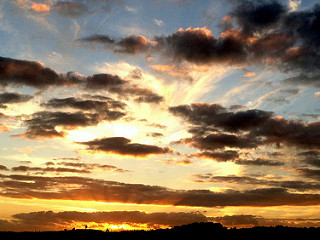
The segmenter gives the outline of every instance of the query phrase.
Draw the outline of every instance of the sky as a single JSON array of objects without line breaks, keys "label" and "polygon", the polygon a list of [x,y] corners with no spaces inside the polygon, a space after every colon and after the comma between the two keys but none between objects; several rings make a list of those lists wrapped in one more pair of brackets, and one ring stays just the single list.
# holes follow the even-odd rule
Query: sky
[{"label": "sky", "polygon": [[84,228],[119,230],[164,228],[195,222],[214,221],[229,227],[276,226],[320,227],[320,27],[320,5],[314,0],[253,1],[193,0],[68,0],[1,0],[0,5],[0,173],[0,231],[39,231]]}]

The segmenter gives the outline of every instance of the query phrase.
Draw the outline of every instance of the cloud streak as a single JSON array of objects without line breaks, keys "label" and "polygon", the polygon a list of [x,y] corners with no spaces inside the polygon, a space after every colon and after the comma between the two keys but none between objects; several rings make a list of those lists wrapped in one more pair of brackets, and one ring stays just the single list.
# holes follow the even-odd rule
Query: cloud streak
[{"label": "cloud streak", "polygon": [[108,153],[113,153],[123,155],[127,155],[139,157],[142,157],[154,154],[163,154],[170,153],[173,151],[167,147],[162,148],[154,145],[141,144],[137,143],[131,143],[131,140],[123,137],[112,137],[110,138],[106,138],[96,139],[91,141],[85,142],[78,142],[78,143],[87,147],[87,150],[94,151],[98,151]]}]

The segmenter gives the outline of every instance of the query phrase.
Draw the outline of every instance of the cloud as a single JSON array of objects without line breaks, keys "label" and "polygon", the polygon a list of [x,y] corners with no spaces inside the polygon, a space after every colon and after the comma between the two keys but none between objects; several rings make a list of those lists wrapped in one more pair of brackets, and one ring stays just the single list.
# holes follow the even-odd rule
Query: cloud
[{"label": "cloud", "polygon": [[165,23],[161,20],[157,19],[153,19],[154,23],[158,26],[161,27],[165,25]]},{"label": "cloud", "polygon": [[164,98],[150,89],[141,87],[133,84],[129,81],[120,78],[119,76],[105,73],[101,74],[96,74],[88,76],[84,76],[76,73],[70,72],[66,74],[61,74],[50,68],[46,67],[42,64],[38,62],[26,61],[0,57],[0,86],[7,86],[24,85],[39,89],[45,89],[51,86],[59,87],[66,86],[70,87],[75,86],[83,87],[87,90],[106,90],[112,93],[116,93],[120,96],[126,96],[135,97],[134,101],[149,103],[159,103],[164,100]]},{"label": "cloud", "polygon": [[57,167],[59,168],[49,167],[44,168],[40,167],[35,167],[21,166],[17,166],[19,167],[14,167],[10,170],[17,172],[37,172],[42,174],[50,172],[63,173],[61,172],[78,173],[90,173],[91,171],[85,169],[67,168]]},{"label": "cloud", "polygon": [[146,52],[151,48],[157,44],[156,42],[148,40],[146,37],[140,35],[134,36],[136,35],[130,35],[132,36],[125,37],[123,38],[115,44],[115,49],[114,51],[119,53],[134,54],[142,52]]},{"label": "cloud", "polygon": [[81,38],[80,37],[79,41],[93,43],[98,43],[107,45],[111,45],[115,43],[115,40],[109,36],[105,35],[97,34],[92,35],[87,37]]},{"label": "cloud", "polygon": [[223,192],[215,192],[207,190],[175,190],[158,186],[152,186],[140,184],[129,184],[98,179],[79,177],[46,177],[22,175],[0,175],[1,182],[0,195],[7,197],[16,198],[58,199],[79,200],[89,200],[105,202],[167,205],[182,206],[214,207],[233,206],[277,206],[288,205],[299,206],[318,205],[320,198],[319,194],[292,193],[283,188],[260,188],[240,191],[230,190]]},{"label": "cloud", "polygon": [[42,63],[33,61],[19,60],[7,58],[0,57],[0,85],[4,86],[11,85],[24,85],[39,89],[44,89],[50,86],[71,86],[79,82],[79,79],[73,77],[72,73],[64,75],[58,73],[52,69],[44,66]]},{"label": "cloud", "polygon": [[187,138],[174,142],[176,144],[188,144],[193,146],[202,150],[208,150],[223,149],[227,147],[234,148],[241,148],[239,149],[248,148],[254,148],[258,147],[260,143],[259,140],[251,138],[247,136],[239,136],[231,134],[216,133],[213,133],[205,135],[196,134],[191,138]]},{"label": "cloud", "polygon": [[196,153],[192,155],[194,156],[204,158],[206,158],[214,160],[218,162],[223,162],[233,160],[238,158],[239,156],[238,152],[233,150],[228,150],[224,151],[217,152],[211,151],[204,151],[206,152]]},{"label": "cloud", "polygon": [[25,94],[13,93],[5,92],[0,94],[0,108],[4,108],[8,107],[5,105],[9,104],[20,103],[26,102],[32,99],[33,97],[33,96]]},{"label": "cloud", "polygon": [[33,3],[29,9],[35,12],[43,13],[50,12],[51,7],[49,6],[51,5],[37,3]]},{"label": "cloud", "polygon": [[289,7],[289,11],[292,12],[297,10],[301,3],[301,0],[289,0],[288,7]]},{"label": "cloud", "polygon": [[310,151],[302,152],[298,154],[298,156],[302,156],[304,158],[303,161],[304,162],[311,165],[316,167],[320,167],[320,152],[316,150],[312,150]]},{"label": "cloud", "polygon": [[209,29],[204,27],[202,28],[189,28],[185,30],[179,29],[177,32],[165,37],[155,37],[156,42],[158,42],[157,47],[158,50],[163,52],[166,56],[171,57],[175,60],[181,61],[185,60],[191,63],[204,64],[217,62],[226,63],[239,63],[245,60],[246,55],[243,46],[243,42],[230,35],[217,39],[213,35]]},{"label": "cloud", "polygon": [[131,143],[131,140],[123,137],[113,137],[109,138],[105,138],[97,139],[91,141],[85,142],[77,142],[88,147],[86,148],[91,151],[101,151],[107,153],[113,153],[123,155],[139,156],[144,157],[153,154],[164,154],[172,152],[172,150],[166,147],[164,148],[153,145],[149,145],[136,143]]},{"label": "cloud", "polygon": [[101,171],[111,171],[121,173],[131,172],[128,170],[122,169],[117,167],[113,165],[103,165],[94,163],[70,162],[58,162],[57,165],[62,165],[66,167],[48,167],[56,165],[54,162],[48,162],[46,163],[47,167],[32,167],[21,165],[22,166],[13,167],[12,166],[11,171],[18,172],[27,172],[29,173],[34,172],[37,174],[43,174],[53,172],[58,173],[56,174],[63,173],[92,173],[93,170],[97,169]]},{"label": "cloud", "polygon": [[[42,112],[37,112],[30,115],[25,119],[23,121],[28,128],[26,132],[21,134],[12,135],[18,137],[24,137],[32,139],[44,138],[63,137],[66,133],[64,130],[74,129],[78,127],[94,126],[98,125],[101,121],[108,120],[114,120],[114,116],[110,117],[107,111],[105,114],[95,113],[73,112],[74,113],[66,112],[58,112],[40,111]],[[63,130],[58,132],[59,131],[55,128],[59,126],[63,128]],[[122,116],[116,116],[116,120],[117,119]]]},{"label": "cloud", "polygon": [[286,189],[293,189],[297,191],[301,191],[301,192],[313,190],[320,190],[320,184],[317,182],[312,182],[304,180],[303,181],[293,180],[277,180],[277,181],[262,177],[240,176],[231,175],[225,176],[216,176],[210,173],[205,174],[194,174],[195,179],[193,181],[200,183],[219,183],[230,184],[243,185],[254,186],[254,187],[258,186],[263,187],[267,186],[274,187],[280,187]]},{"label": "cloud", "polygon": [[[272,66],[284,72],[292,72],[298,76],[307,72],[307,78],[313,78],[319,76],[320,42],[319,20],[320,16],[320,6],[316,4],[313,9],[307,10],[298,10],[292,11],[294,4],[300,1],[290,1],[289,7],[282,4],[278,1],[256,1],[246,0],[244,1],[232,1],[233,7],[227,18],[223,18],[222,22],[228,22],[219,36],[215,37],[210,29],[204,27],[180,29],[173,33],[166,36],[154,36],[152,41],[143,36],[139,35],[132,35],[113,42],[111,37],[102,35],[87,37],[88,42],[105,42],[108,48],[117,53],[128,54],[132,55],[142,53],[146,54],[149,58],[152,54],[159,54],[166,57],[169,63],[175,62],[178,65],[185,62],[193,64],[202,65],[222,64],[226,65],[258,65],[267,67]],[[247,77],[254,75],[248,73]]]},{"label": "cloud", "polygon": [[239,159],[235,161],[235,163],[240,165],[255,166],[281,166],[285,164],[283,162],[267,159],[262,158],[258,158],[255,160],[249,160]]},{"label": "cloud", "polygon": [[87,12],[88,10],[87,6],[83,3],[72,2],[64,1],[66,2],[60,1],[59,1],[51,8],[55,11],[61,16],[66,17],[70,17],[75,18],[80,16]]},{"label": "cloud", "polygon": [[285,7],[276,1],[265,1],[257,2],[245,0],[246,1],[237,1],[231,16],[235,17],[239,26],[240,26],[245,34],[252,35],[256,32],[261,32],[261,31],[275,27],[285,13],[286,11]]},{"label": "cloud", "polygon": [[30,230],[35,228],[45,230],[58,230],[66,226],[71,227],[75,222],[84,223],[93,224],[91,223],[102,224],[107,223],[113,225],[126,224],[131,225],[144,224],[151,228],[157,228],[160,226],[172,227],[197,222],[203,222],[207,220],[206,216],[200,213],[192,212],[158,212],[148,213],[141,211],[119,211],[97,212],[87,212],[67,211],[61,212],[42,211],[38,212],[20,213],[12,216],[14,221],[0,222],[0,226],[1,230],[13,230],[19,226],[24,230],[28,229]]},{"label": "cloud", "polygon": [[276,116],[271,112],[253,109],[242,111],[231,111],[218,104],[204,104],[196,103],[189,105],[182,105],[169,108],[169,112],[184,119],[191,124],[189,132],[193,134],[193,138],[188,138],[175,142],[181,144],[189,144],[200,149],[222,149],[226,147],[237,148],[255,148],[262,145],[274,143],[277,144],[283,143],[291,146],[295,146],[301,148],[315,148],[319,147],[319,143],[320,137],[319,132],[320,124],[317,122],[307,124],[299,121],[287,120],[281,117]]},{"label": "cloud", "polygon": [[[264,1],[260,2],[252,1],[237,1],[231,15],[235,18],[242,32],[249,36],[253,36],[259,34],[263,36],[259,41],[263,39],[271,39],[274,35],[283,38],[282,45],[273,45],[273,51],[263,53],[264,57],[275,60],[281,69],[294,71],[308,71],[312,75],[318,74],[319,60],[319,33],[318,27],[320,15],[320,9],[319,5],[315,5],[312,10],[298,11],[292,11],[292,0],[288,9],[277,1]],[[268,45],[262,44],[258,44],[263,47]],[[259,48],[263,50],[265,48]]]},{"label": "cloud", "polygon": [[8,171],[9,169],[4,165],[0,164],[0,171]]},{"label": "cloud", "polygon": [[276,226],[301,227],[305,227],[307,226],[312,227],[319,226],[319,224],[318,219],[293,219],[287,218],[289,219],[281,218],[269,218],[260,216],[252,215],[246,215],[240,214],[242,215],[228,215],[217,217],[208,217],[209,222],[210,221],[219,222],[224,226],[229,227],[246,228],[258,226],[269,226],[273,227]]},{"label": "cloud", "polygon": [[320,75],[318,75],[310,76],[303,73],[297,76],[287,78],[283,80],[283,83],[286,84],[296,85],[297,84],[314,87],[319,88],[320,88]]},{"label": "cloud", "polygon": [[99,89],[103,89],[107,90],[112,93],[115,93],[119,95],[119,97],[124,96],[128,96],[135,97],[134,101],[138,102],[153,103],[159,103],[163,101],[164,97],[159,95],[151,90],[152,89],[145,88],[135,85],[130,84],[130,81],[124,80],[120,78],[120,77],[116,75],[106,74],[95,74],[86,78],[85,83],[85,88],[95,90]]},{"label": "cloud", "polygon": [[127,81],[126,81],[122,79],[118,76],[117,75],[105,74],[97,74],[86,77],[85,85],[86,83],[85,87],[88,89],[96,89],[94,90],[101,89],[109,89],[115,88],[119,86],[127,84]]},{"label": "cloud", "polygon": [[253,77],[257,74],[254,72],[248,72],[244,74],[244,77],[250,78],[248,77]]},{"label": "cloud", "polygon": [[319,180],[320,178],[320,170],[318,169],[317,169],[301,168],[296,170],[302,175],[302,176],[313,179]]},{"label": "cloud", "polygon": [[60,212],[46,211],[40,211],[38,212],[19,213],[13,215],[11,221],[5,220],[0,220],[0,229],[3,231],[14,231],[19,230],[30,231],[35,229],[40,229],[43,231],[48,231],[59,230],[66,227],[71,229],[74,223],[88,223],[89,227],[92,224],[102,224],[106,223],[118,225],[124,222],[129,225],[133,225],[142,224],[146,225],[150,228],[171,227],[194,223],[195,222],[205,222],[209,221],[218,222],[227,227],[233,227],[242,228],[258,226],[279,226],[277,225],[296,227],[302,227],[309,226],[313,227],[319,225],[318,219],[294,219],[272,218],[266,218],[261,216],[251,215],[229,215],[214,217],[207,217],[201,213],[197,212],[157,212],[149,213],[141,211],[113,211],[89,212],[67,211]]},{"label": "cloud", "polygon": [[102,100],[84,99],[72,97],[68,97],[70,98],[64,98],[60,99],[58,98],[54,98],[50,99],[47,103],[40,104],[44,107],[55,108],[70,108],[89,111],[90,110],[94,110],[97,112],[108,111],[111,109],[124,109],[126,105],[126,104],[119,101],[114,100],[111,98],[104,97],[106,98]]},{"label": "cloud", "polygon": [[130,55],[145,52],[151,51],[157,44],[157,42],[153,41],[150,40],[143,36],[139,35],[132,35],[125,37],[124,37],[117,41],[113,39],[114,38],[107,35],[95,34],[87,37],[81,38],[78,41],[92,43],[97,43],[105,45],[107,47],[111,48],[115,53],[130,54]]},{"label": "cloud", "polygon": [[230,111],[219,104],[209,104],[195,103],[190,105],[182,105],[169,108],[169,112],[177,116],[183,117],[188,121],[194,124],[199,125],[203,125],[219,127],[227,131],[233,132],[237,132],[241,130],[247,130],[253,127],[258,126],[269,119],[274,113],[255,109],[243,111],[234,112]]}]

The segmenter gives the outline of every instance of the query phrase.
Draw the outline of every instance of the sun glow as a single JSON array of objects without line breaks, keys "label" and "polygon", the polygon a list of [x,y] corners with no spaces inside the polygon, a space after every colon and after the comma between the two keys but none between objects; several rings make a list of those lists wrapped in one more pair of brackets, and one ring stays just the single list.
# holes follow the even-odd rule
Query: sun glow
[{"label": "sun glow", "polygon": [[96,138],[96,136],[93,132],[84,130],[73,130],[68,132],[68,136],[67,137],[73,141],[82,142],[88,141]]},{"label": "sun glow", "polygon": [[137,135],[138,133],[138,128],[135,126],[131,124],[127,123],[114,123],[113,126],[113,135],[116,137],[125,137],[130,139]]}]

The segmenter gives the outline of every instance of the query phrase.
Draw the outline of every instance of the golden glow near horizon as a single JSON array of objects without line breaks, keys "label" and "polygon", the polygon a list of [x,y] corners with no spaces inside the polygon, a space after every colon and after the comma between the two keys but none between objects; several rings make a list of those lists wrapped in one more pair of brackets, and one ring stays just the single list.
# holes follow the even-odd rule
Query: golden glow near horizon
[{"label": "golden glow near horizon", "polygon": [[[0,42],[3,47],[0,60],[0,230],[24,231],[86,228],[116,231],[138,229],[153,229],[204,221],[220,222],[227,227],[249,227],[258,225],[319,226],[320,203],[319,164],[320,155],[319,64],[320,60],[319,33],[314,26],[318,20],[316,1],[305,3],[301,1],[238,1],[226,2],[204,0],[199,4],[192,1],[134,1],[123,0],[121,4],[110,1],[52,1],[18,0],[0,2]],[[259,17],[269,15],[269,21]],[[304,35],[295,29],[305,29]]]}]

